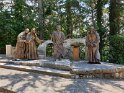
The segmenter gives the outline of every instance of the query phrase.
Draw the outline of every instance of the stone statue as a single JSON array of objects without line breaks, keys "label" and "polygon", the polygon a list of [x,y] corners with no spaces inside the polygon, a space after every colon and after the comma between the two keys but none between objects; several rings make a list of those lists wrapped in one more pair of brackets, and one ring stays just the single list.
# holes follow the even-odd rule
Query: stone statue
[{"label": "stone statue", "polygon": [[53,55],[55,59],[59,59],[60,60],[63,56],[64,58],[64,49],[63,44],[65,39],[65,35],[64,34],[61,30],[61,26],[57,25],[56,29],[57,30],[53,32],[51,38],[53,42],[53,49],[54,51]]},{"label": "stone statue", "polygon": [[94,28],[90,28],[90,30],[87,34],[86,40],[87,52],[87,57],[89,62],[87,63],[94,64],[100,64],[100,58],[99,47],[100,39],[99,35]]},{"label": "stone statue", "polygon": [[27,51],[28,49],[27,58],[27,59],[31,60],[32,59],[33,60],[38,59],[38,55],[37,48],[36,44],[39,44],[43,42],[43,40],[40,40],[37,35],[36,33],[36,29],[34,27],[33,29],[32,27],[31,32],[28,33],[26,39],[28,43]]},{"label": "stone statue", "polygon": [[29,29],[27,28],[17,36],[17,40],[16,47],[14,54],[14,58],[17,59],[26,59],[27,51],[27,43],[26,39],[28,32],[29,34]]}]

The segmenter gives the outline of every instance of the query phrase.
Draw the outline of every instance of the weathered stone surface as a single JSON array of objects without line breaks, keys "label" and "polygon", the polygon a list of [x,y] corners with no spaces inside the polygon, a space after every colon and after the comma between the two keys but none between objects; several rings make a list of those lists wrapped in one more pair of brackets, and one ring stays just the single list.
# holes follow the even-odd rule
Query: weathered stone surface
[{"label": "weathered stone surface", "polygon": [[14,57],[14,55],[15,47],[14,47],[11,45],[6,45],[6,57],[10,58]]},{"label": "weathered stone surface", "polygon": [[[64,48],[65,47],[66,52],[69,52],[70,52],[71,48],[71,44],[76,43],[74,42],[80,43],[84,45],[85,45],[85,39],[83,38],[78,38],[74,39],[66,39],[64,43],[63,44]],[[39,55],[44,55],[44,58],[46,58],[46,50],[47,52],[46,48],[48,45],[49,44],[54,43],[50,40],[48,40],[46,41],[40,45],[39,44],[38,51]],[[69,54],[70,53],[68,53],[68,54]]]},{"label": "weathered stone surface", "polygon": [[72,67],[72,71],[71,72],[72,74],[83,75],[81,77],[85,76],[90,77],[96,77],[107,78],[111,78],[109,77],[114,78],[124,78],[123,75],[124,70],[124,66],[122,65],[113,64],[107,63],[102,62],[102,64],[91,64],[93,65],[89,64],[85,63],[86,62],[82,63],[83,62],[79,63],[75,63]]},{"label": "weathered stone surface", "polygon": [[6,69],[0,68],[0,87],[4,88],[8,90],[11,90],[17,93],[123,93],[124,91],[124,80],[122,79],[102,79],[98,78],[92,79],[69,79],[58,77],[47,75],[35,73],[21,71]]},{"label": "weathered stone surface", "polygon": [[44,74],[58,76],[66,78],[70,78],[74,75],[69,73],[71,72],[67,71],[64,71],[50,68],[46,68],[33,66],[28,66],[16,65],[12,64],[0,63],[0,68],[4,68],[17,70],[31,72]]},{"label": "weathered stone surface", "polygon": [[47,67],[61,70],[69,70],[67,71],[71,70],[70,63],[72,63],[68,60],[56,61],[50,61],[52,62],[45,60],[45,62],[41,60],[40,62],[40,66],[45,67]]},{"label": "weathered stone surface", "polygon": [[10,45],[6,45],[6,56],[8,57],[12,57],[12,46]]},{"label": "weathered stone surface", "polygon": [[[31,60],[25,60],[15,61],[7,59],[0,59],[0,67],[13,69],[27,71],[41,73],[45,74],[52,75],[52,74],[58,76],[74,78],[77,78],[77,76],[80,78],[97,78],[95,77],[102,78],[124,78],[124,67],[123,65],[119,65],[110,63],[103,62],[100,64],[89,64],[85,61],[73,61],[71,62],[70,60],[64,59],[60,61],[54,61],[50,59]],[[63,71],[68,72],[68,76],[66,72],[66,75],[63,75]],[[60,73],[58,73],[54,72],[54,70],[55,70]],[[41,68],[41,72],[40,70]],[[51,73],[50,71],[51,69]],[[47,70],[48,69],[50,70]]]}]

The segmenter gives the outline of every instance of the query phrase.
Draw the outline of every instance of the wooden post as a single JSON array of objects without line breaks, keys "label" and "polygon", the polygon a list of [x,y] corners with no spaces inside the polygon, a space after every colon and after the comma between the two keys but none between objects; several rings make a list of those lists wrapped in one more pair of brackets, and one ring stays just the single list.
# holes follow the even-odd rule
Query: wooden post
[{"label": "wooden post", "polygon": [[79,47],[80,46],[77,47],[73,46],[73,60],[77,61],[81,58],[79,58],[79,52],[80,54],[79,50],[80,52]]}]

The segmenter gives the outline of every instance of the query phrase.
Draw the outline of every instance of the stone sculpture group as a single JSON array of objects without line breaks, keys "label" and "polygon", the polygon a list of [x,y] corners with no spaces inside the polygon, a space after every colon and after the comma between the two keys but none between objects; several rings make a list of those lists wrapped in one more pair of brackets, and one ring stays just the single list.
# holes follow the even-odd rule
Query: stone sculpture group
[{"label": "stone sculpture group", "polygon": [[[71,45],[75,43],[76,44],[81,44],[85,45],[85,54],[89,64],[100,64],[100,57],[99,48],[100,38],[98,33],[94,28],[90,28],[88,32],[87,33],[86,37],[82,39],[66,39],[65,35],[64,34],[61,30],[61,26],[59,25],[57,25],[56,28],[55,32],[54,30],[51,36],[51,40],[44,41],[39,39],[37,35],[37,32],[35,28],[32,28],[30,32],[28,28],[27,28],[22,32],[18,35],[17,40],[16,46],[15,50],[13,54],[14,56],[12,57],[16,60],[20,60],[24,59],[29,60],[35,60],[39,58],[38,55],[38,54],[41,55],[44,51],[44,57],[46,57],[46,48],[49,43],[53,43],[53,56],[54,60],[60,60],[64,58],[70,54],[72,52],[68,53],[72,48]],[[39,47],[37,49],[37,45],[38,43]]]}]

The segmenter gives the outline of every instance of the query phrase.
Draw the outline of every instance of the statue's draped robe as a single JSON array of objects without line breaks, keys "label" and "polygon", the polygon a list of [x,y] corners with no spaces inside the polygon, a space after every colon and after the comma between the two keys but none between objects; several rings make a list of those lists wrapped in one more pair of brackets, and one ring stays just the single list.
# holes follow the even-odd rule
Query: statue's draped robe
[{"label": "statue's draped robe", "polygon": [[65,38],[65,36],[63,32],[58,31],[54,31],[52,34],[52,39],[53,43],[54,55],[53,53],[54,58],[59,59],[62,57],[64,57],[64,49],[63,45]]},{"label": "statue's draped robe", "polygon": [[27,55],[26,47],[27,43],[26,42],[25,43],[27,34],[25,32],[21,32],[17,37],[16,49],[14,53],[14,58],[17,59],[26,59],[26,53]]},{"label": "statue's draped robe", "polygon": [[100,58],[99,48],[100,38],[98,33],[96,32],[92,33],[93,34],[89,33],[88,32],[86,39],[87,53],[88,61],[91,62],[95,62],[93,63],[98,62],[99,62]]},{"label": "statue's draped robe", "polygon": [[26,38],[27,42],[29,42],[27,48],[28,52],[27,55],[27,59],[32,59],[33,60],[38,59],[37,47],[36,44],[39,43],[37,44],[41,43],[41,41],[34,32],[34,34],[33,35],[30,31],[30,34],[29,32]]}]

